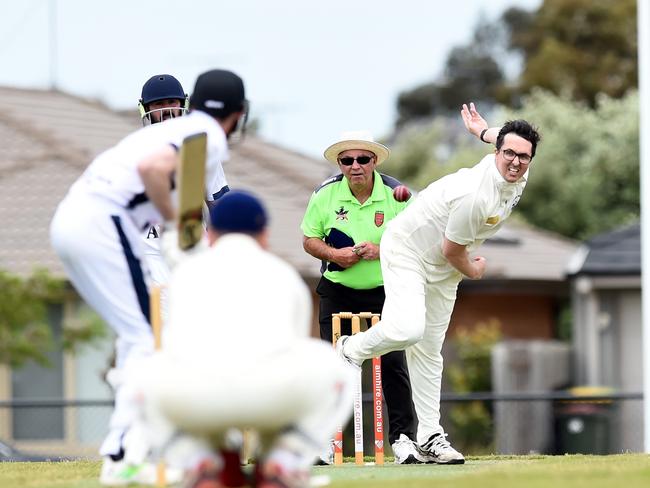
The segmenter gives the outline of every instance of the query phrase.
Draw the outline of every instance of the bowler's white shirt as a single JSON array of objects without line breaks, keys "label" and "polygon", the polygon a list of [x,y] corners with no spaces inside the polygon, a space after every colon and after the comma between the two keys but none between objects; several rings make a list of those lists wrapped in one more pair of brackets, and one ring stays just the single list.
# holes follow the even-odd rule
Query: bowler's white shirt
[{"label": "bowler's white shirt", "polygon": [[443,236],[455,243],[468,246],[468,252],[476,248],[486,239],[494,235],[519,201],[526,183],[527,172],[518,182],[508,183],[497,170],[494,154],[489,154],[472,168],[465,168],[439,179],[420,192],[414,202],[389,223],[387,231],[402,241],[405,249],[418,255],[425,263],[451,270],[451,266],[442,254],[442,246]]},{"label": "bowler's white shirt", "polygon": [[309,336],[312,311],[311,295],[298,273],[288,264],[276,256],[262,249],[256,241],[248,235],[232,233],[221,236],[212,247],[180,264],[172,273],[169,290],[169,318],[163,329],[163,350],[180,358],[204,360],[209,358],[236,369],[240,360],[247,365],[267,355],[280,354],[295,341]]},{"label": "bowler's white shirt", "polygon": [[[143,231],[151,225],[162,223],[162,218],[158,211],[145,195],[144,186],[137,169],[138,163],[153,152],[170,145],[180,148],[185,137],[202,132],[207,132],[206,177],[206,199],[211,200],[215,188],[221,188],[227,184],[222,165],[229,155],[225,133],[217,121],[203,112],[193,111],[189,115],[144,127],[124,138],[116,145],[96,157],[83,174],[71,188],[70,193],[79,192],[99,196],[127,209],[139,229]],[[175,190],[171,193],[175,200]]]}]

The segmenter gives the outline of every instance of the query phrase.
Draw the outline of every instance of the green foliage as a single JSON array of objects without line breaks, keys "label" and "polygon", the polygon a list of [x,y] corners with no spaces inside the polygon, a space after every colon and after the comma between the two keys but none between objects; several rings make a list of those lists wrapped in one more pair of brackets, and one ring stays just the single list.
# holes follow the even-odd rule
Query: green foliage
[{"label": "green foliage", "polygon": [[498,23],[491,23],[481,20],[476,27],[472,39],[467,45],[453,47],[447,57],[443,75],[436,80],[403,92],[398,96],[397,105],[398,119],[395,126],[402,127],[412,122],[440,115],[447,115],[460,109],[461,104],[468,100],[490,102],[501,100],[504,93],[505,76],[501,65],[497,60],[501,52],[500,47],[505,45],[505,26]]},{"label": "green foliage", "polygon": [[43,365],[47,364],[46,352],[52,347],[52,334],[47,322],[47,303],[61,299],[63,290],[63,283],[50,277],[45,271],[39,270],[26,279],[10,274],[0,270],[0,364],[8,364],[12,366],[21,366],[27,359],[32,359]]},{"label": "green foliage", "polygon": [[590,107],[597,107],[599,94],[605,94],[613,98],[621,98],[631,89],[636,88],[638,74],[636,0],[545,0],[537,10],[532,12],[516,7],[506,10],[500,18],[493,21],[483,19],[475,26],[472,40],[464,45],[453,47],[448,55],[442,76],[400,94],[397,100],[397,128],[401,129],[410,123],[455,113],[463,102],[473,101],[484,107],[498,103],[519,107],[523,96],[538,88],[585,103]]},{"label": "green foliage", "polygon": [[[455,348],[458,359],[446,369],[447,378],[453,391],[459,393],[492,391],[491,376],[491,348],[501,339],[501,328],[498,320],[492,320],[484,323],[479,323],[472,329],[459,329],[451,341]],[[482,401],[473,401],[456,405],[451,409],[450,416],[454,433],[454,441],[466,451],[474,454],[490,452],[492,445],[492,417],[488,404]]]},{"label": "green foliage", "polygon": [[469,136],[458,120],[459,116],[452,120],[441,117],[437,117],[426,123],[411,125],[398,133],[391,144],[391,158],[381,166],[381,171],[390,174],[403,181],[416,190],[421,190],[432,182],[463,167],[473,166],[484,156],[488,147]]},{"label": "green foliage", "polygon": [[75,353],[81,345],[92,345],[107,336],[106,330],[106,326],[102,319],[92,310],[86,308],[80,311],[70,320],[66,321],[63,331],[63,335],[62,346],[64,350]]},{"label": "green foliage", "polygon": [[537,86],[558,94],[566,92],[571,99],[585,102],[592,107],[597,105],[599,93],[603,93],[616,98],[624,96],[629,89],[637,87],[637,28],[635,0],[545,0],[537,11],[528,17],[515,10],[506,12],[503,17],[504,22],[510,26],[511,34],[510,47],[523,53],[524,65],[520,80],[520,89],[527,94]]},{"label": "green foliage", "polygon": [[[637,92],[633,91],[618,100],[605,95],[599,95],[594,109],[584,103],[572,101],[568,94],[559,95],[536,89],[524,99],[522,108],[517,110],[502,109],[486,118],[495,125],[514,118],[523,118],[538,126],[543,138],[531,166],[527,187],[515,213],[531,224],[576,239],[583,239],[634,222],[640,216],[639,134],[639,98]],[[398,133],[391,144],[391,159],[382,166],[382,170],[402,180],[418,191],[433,181],[462,167],[472,166],[493,149],[468,134],[460,122],[460,117],[456,115],[454,120],[439,118],[425,124],[414,125]]]},{"label": "green foliage", "polygon": [[[48,365],[47,353],[53,349],[54,345],[52,331],[48,322],[48,313],[49,307],[62,304],[66,293],[64,281],[53,278],[46,270],[38,270],[28,277],[24,278],[0,270],[0,363],[19,368],[28,361],[32,360],[44,366]],[[103,334],[103,330],[96,320],[87,320],[68,328],[64,327],[63,345],[68,349],[72,349],[77,343],[90,341]]]},{"label": "green foliage", "polygon": [[531,121],[541,129],[542,141],[530,169],[529,183],[517,210],[531,224],[577,239],[584,239],[613,228],[631,223],[639,218],[640,208],[639,141],[639,96],[634,91],[619,100],[603,95],[598,96],[594,110],[579,102],[571,101],[567,95],[558,96],[536,89],[525,101],[522,109],[505,113],[499,120],[521,118]]},{"label": "green foliage", "polygon": [[501,338],[501,327],[498,320],[494,319],[479,323],[471,329],[463,328],[457,330],[451,341],[455,348],[459,363],[449,366],[448,371],[449,378],[453,391],[458,393],[479,392],[491,391],[492,387],[491,380],[491,351],[493,347]]}]

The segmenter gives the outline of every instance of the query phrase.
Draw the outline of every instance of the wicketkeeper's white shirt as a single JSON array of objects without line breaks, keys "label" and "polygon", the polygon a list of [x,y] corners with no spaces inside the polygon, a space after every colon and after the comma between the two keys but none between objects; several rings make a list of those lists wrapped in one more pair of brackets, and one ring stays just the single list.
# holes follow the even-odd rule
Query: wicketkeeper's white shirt
[{"label": "wicketkeeper's white shirt", "polygon": [[171,274],[169,290],[169,318],[163,331],[163,351],[187,360],[194,358],[204,362],[208,359],[237,369],[239,364],[250,367],[250,361],[258,361],[265,357],[280,354],[294,343],[309,336],[312,311],[311,296],[303,280],[293,268],[276,256],[262,249],[254,239],[244,234],[225,234],[210,249],[181,263]]}]

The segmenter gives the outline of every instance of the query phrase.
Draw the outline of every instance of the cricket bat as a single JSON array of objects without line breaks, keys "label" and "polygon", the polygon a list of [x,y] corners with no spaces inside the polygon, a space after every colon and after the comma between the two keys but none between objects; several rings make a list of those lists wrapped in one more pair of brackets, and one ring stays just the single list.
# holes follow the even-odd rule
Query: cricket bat
[{"label": "cricket bat", "polygon": [[178,210],[177,214],[178,234],[178,245],[181,250],[187,250],[195,246],[202,238],[204,231],[202,219],[202,211],[205,195],[206,149],[207,133],[199,133],[186,137],[183,141],[180,152],[180,166],[177,173],[178,197]]}]

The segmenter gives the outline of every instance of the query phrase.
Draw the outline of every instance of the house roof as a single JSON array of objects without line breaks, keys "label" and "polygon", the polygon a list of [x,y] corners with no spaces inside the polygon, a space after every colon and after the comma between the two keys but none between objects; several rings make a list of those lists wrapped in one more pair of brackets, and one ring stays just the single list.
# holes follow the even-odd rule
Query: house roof
[{"label": "house roof", "polygon": [[[120,114],[95,101],[86,100],[56,91],[29,90],[0,87],[0,137],[5,143],[0,146],[0,220],[2,227],[0,234],[0,269],[27,275],[35,266],[44,267],[61,277],[64,271],[49,243],[49,223],[59,201],[94,156],[141,125],[135,112],[131,115]],[[332,171],[331,165],[324,160],[313,159],[250,136],[233,148],[231,159],[223,165],[230,187],[253,190],[262,196],[270,213],[270,242],[272,251],[294,265],[305,278],[319,277],[320,263],[303,251],[300,223],[311,193]],[[573,242],[522,224],[512,222],[503,227],[496,236],[485,243],[478,251],[489,260],[485,279],[563,281],[566,263],[577,247]]]},{"label": "house roof", "polygon": [[538,229],[513,219],[507,222],[492,238],[487,240],[475,253],[484,256],[487,261],[487,268],[483,280],[504,280],[561,282],[565,280],[567,262],[579,247],[576,242],[556,234]]},{"label": "house roof", "polygon": [[[5,143],[0,146],[0,221],[4,230],[0,233],[0,268],[14,273],[27,274],[36,267],[44,267],[61,277],[64,271],[49,243],[49,223],[58,203],[94,156],[142,125],[134,113],[132,118],[115,112],[98,102],[86,100],[56,91],[29,90],[0,87],[0,137]],[[332,172],[329,164],[273,145],[254,137],[249,137],[233,149],[231,159],[224,166],[231,188],[246,188],[261,194],[268,207],[271,221],[270,244],[273,251],[292,264],[305,276],[318,276],[319,263],[304,252],[299,225],[309,198],[315,187]]]},{"label": "house roof", "polygon": [[598,235],[587,241],[581,249],[574,256],[571,269],[569,271],[571,275],[585,274],[590,275],[627,275],[641,275],[641,249],[640,222],[631,225]]}]

